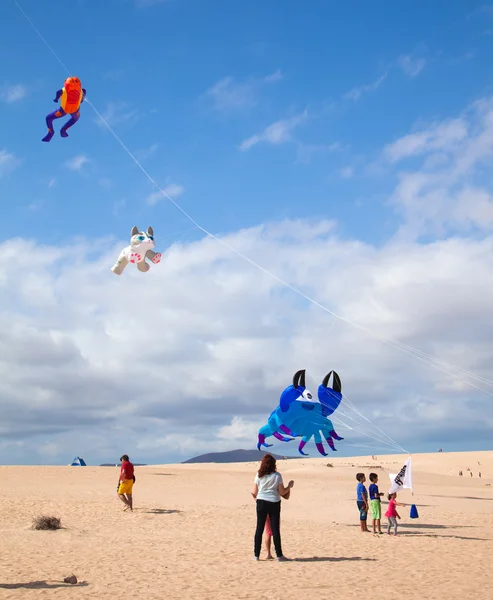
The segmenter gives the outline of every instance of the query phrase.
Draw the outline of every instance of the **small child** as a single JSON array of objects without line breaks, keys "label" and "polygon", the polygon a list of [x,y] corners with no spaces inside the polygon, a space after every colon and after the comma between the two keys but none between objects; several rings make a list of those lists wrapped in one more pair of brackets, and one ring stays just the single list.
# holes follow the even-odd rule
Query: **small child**
[{"label": "small child", "polygon": [[[267,515],[264,532],[266,536],[265,541],[265,548],[267,553],[266,560],[273,560],[274,558],[271,552],[271,546],[273,534],[270,521],[270,517]],[[281,497],[285,499],[285,500],[289,500],[290,496],[291,490],[287,490],[289,491]]]},{"label": "small child", "polygon": [[378,475],[375,473],[370,473],[369,478],[372,483],[369,487],[370,507],[371,507],[372,515],[373,523],[372,521],[373,529],[373,533],[376,534],[378,528],[378,534],[382,534],[381,527],[381,502],[380,497],[384,495],[384,492],[380,493],[377,483],[378,483]]},{"label": "small child", "polygon": [[360,516],[360,526],[362,532],[369,532],[367,525],[368,501],[368,496],[366,488],[364,485],[366,478],[363,473],[359,473],[355,476],[358,482],[356,493],[357,491],[357,505],[359,510]]},{"label": "small child", "polygon": [[394,528],[394,536],[398,535],[397,534],[397,519],[401,518],[399,514],[397,513],[396,506],[407,506],[404,504],[396,502],[397,493],[393,493],[388,495],[389,505],[387,510],[385,514],[389,521],[387,531],[389,536],[392,525]]},{"label": "small child", "polygon": [[[267,515],[265,523],[264,531],[265,535],[265,549],[267,553],[266,560],[273,560],[274,558],[271,553],[271,549],[273,534],[269,515]],[[287,493],[282,496],[287,501],[290,497],[291,489],[289,489]],[[253,498],[256,499],[256,497],[252,494]]]}]

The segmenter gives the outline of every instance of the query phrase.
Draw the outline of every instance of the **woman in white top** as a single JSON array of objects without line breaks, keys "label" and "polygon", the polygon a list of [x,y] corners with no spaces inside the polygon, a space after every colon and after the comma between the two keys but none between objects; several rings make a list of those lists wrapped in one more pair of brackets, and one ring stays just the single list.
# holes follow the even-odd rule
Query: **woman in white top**
[{"label": "woman in white top", "polygon": [[255,477],[255,482],[252,494],[256,500],[257,510],[257,525],[254,542],[254,556],[255,560],[259,560],[262,543],[262,538],[267,516],[269,516],[272,530],[274,545],[278,561],[289,560],[283,556],[281,544],[280,527],[281,496],[287,494],[294,484],[294,481],[290,481],[287,487],[284,487],[282,476],[276,469],[276,460],[271,454],[265,454],[262,460],[257,474]]}]

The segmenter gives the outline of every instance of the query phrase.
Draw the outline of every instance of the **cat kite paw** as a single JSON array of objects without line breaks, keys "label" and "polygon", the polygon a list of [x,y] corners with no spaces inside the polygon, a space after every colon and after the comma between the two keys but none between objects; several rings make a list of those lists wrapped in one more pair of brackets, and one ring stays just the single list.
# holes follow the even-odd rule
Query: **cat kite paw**
[{"label": "cat kite paw", "polygon": [[129,257],[129,262],[135,264],[133,263],[139,262],[142,260],[142,256],[140,254],[136,253],[131,253]]},{"label": "cat kite paw", "polygon": [[162,254],[160,253],[156,253],[154,257],[151,259],[154,264],[158,264],[161,260]]}]

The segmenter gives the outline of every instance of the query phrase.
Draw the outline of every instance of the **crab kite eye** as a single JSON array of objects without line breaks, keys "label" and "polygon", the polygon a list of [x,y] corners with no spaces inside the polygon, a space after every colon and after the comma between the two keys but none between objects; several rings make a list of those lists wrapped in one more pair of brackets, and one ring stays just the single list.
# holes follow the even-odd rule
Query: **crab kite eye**
[{"label": "crab kite eye", "polygon": [[307,399],[312,399],[313,397],[311,393],[307,393],[307,395],[306,393]]}]

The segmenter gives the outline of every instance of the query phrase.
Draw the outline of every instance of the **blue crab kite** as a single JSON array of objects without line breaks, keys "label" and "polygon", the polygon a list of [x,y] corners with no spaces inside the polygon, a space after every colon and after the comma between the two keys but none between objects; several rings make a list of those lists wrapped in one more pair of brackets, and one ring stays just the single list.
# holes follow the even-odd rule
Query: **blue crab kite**
[{"label": "blue crab kite", "polygon": [[[313,437],[319,452],[322,456],[327,456],[322,441],[322,434],[332,451],[336,451],[333,439],[338,440],[344,440],[335,431],[332,423],[327,417],[337,409],[342,400],[342,389],[340,377],[335,371],[331,371],[326,375],[318,389],[318,403],[313,397],[305,385],[305,370],[298,370],[293,377],[293,383],[282,391],[279,405],[271,414],[266,425],[259,430],[257,448],[273,446],[265,442],[267,437],[272,436],[283,442],[288,442],[297,437],[302,438],[298,449],[301,455],[307,456],[303,449],[307,442]],[[327,385],[332,374],[333,380],[332,388]],[[283,433],[291,437],[284,437]]]}]

